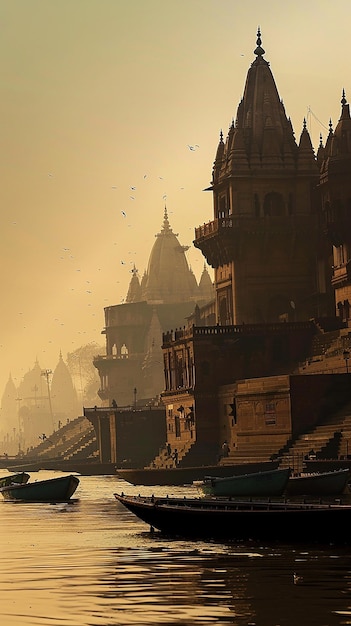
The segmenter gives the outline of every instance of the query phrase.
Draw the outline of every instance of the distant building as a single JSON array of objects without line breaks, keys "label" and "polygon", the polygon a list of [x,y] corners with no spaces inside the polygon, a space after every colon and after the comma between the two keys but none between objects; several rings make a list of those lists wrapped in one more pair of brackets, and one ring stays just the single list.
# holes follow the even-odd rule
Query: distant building
[{"label": "distant building", "polygon": [[196,306],[202,306],[214,299],[214,291],[212,282],[205,265],[199,284],[188,264],[185,254],[187,247],[180,244],[178,238],[170,226],[166,209],[165,208],[163,224],[151,251],[147,269],[140,282],[137,270],[134,266],[125,304],[105,307],[106,355],[98,355],[94,360],[94,365],[98,370],[101,383],[99,394],[104,406],[110,406],[113,400],[117,401],[118,406],[134,405],[135,400],[145,400],[159,395],[164,387],[164,367],[161,347],[162,341],[162,332],[169,328],[177,328],[186,325],[186,318],[192,315]]},{"label": "distant building", "polygon": [[11,373],[4,390],[1,401],[0,430],[1,435],[3,436],[11,432],[13,428],[18,428],[18,402],[19,402],[17,390],[11,375]]},{"label": "distant building", "polygon": [[70,374],[60,353],[59,361],[54,371],[48,370],[43,370],[37,359],[33,367],[25,374],[17,389],[10,376],[2,398],[0,431],[2,435],[2,442],[0,438],[0,453],[16,454],[27,451],[31,446],[36,446],[43,435],[47,436],[71,419],[76,417],[78,412],[77,394],[74,388]]},{"label": "distant building", "polygon": [[57,427],[59,423],[64,424],[69,419],[75,418],[79,414],[80,408],[78,404],[77,392],[73,384],[72,378],[67,366],[63,359],[62,355],[60,352],[59,361],[54,370],[52,375],[51,386],[51,397],[52,409],[55,427]]}]

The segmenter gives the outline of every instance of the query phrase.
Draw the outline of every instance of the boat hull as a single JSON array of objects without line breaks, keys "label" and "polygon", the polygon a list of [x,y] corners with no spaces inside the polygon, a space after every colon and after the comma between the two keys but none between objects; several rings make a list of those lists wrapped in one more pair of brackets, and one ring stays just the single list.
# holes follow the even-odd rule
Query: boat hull
[{"label": "boat hull", "polygon": [[350,472],[348,468],[328,472],[305,474],[300,476],[290,477],[286,488],[286,494],[289,496],[313,495],[318,497],[337,495],[341,495],[347,491],[347,485],[350,478]]},{"label": "boat hull", "polygon": [[287,468],[233,476],[225,477],[208,477],[198,485],[205,495],[225,497],[278,497],[282,495],[288,483],[291,469]]},{"label": "boat hull", "polygon": [[11,485],[1,488],[0,492],[5,500],[9,500],[37,502],[49,502],[66,501],[70,499],[78,487],[79,479],[73,475],[61,477],[19,485]]},{"label": "boat hull", "polygon": [[269,462],[248,463],[237,465],[220,465],[189,467],[163,468],[125,469],[117,469],[116,472],[118,477],[134,485],[142,485],[149,486],[156,485],[163,486],[191,484],[195,481],[204,480],[205,477],[210,475],[223,476],[231,476],[237,474],[252,473],[260,471],[265,471],[269,469],[274,469],[278,467],[278,462]]},{"label": "boat hull", "polygon": [[133,496],[127,496],[123,494],[114,494],[117,501],[140,519],[150,526],[152,530],[156,529],[169,536],[197,539],[236,540],[262,540],[291,542],[336,543],[350,544],[351,505],[303,503],[250,501],[233,501],[229,499],[216,499],[164,498]]}]

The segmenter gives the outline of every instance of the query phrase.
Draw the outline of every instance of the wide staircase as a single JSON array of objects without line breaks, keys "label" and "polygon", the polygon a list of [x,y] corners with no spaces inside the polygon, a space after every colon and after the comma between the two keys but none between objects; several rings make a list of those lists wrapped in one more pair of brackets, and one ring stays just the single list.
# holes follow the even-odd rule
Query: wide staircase
[{"label": "wide staircase", "polygon": [[[183,444],[178,443],[168,450],[166,446],[162,448],[157,456],[148,467],[159,468],[186,467],[196,467],[204,465],[204,459],[206,459],[206,465],[216,465],[218,462],[218,446],[215,444],[201,443],[194,441],[189,441]],[[174,455],[175,449],[177,452],[177,461],[175,460]]]},{"label": "wide staircase", "polygon": [[25,458],[51,459],[60,457],[62,460],[85,459],[96,456],[98,452],[97,447],[97,442],[94,429],[91,423],[83,416],[73,419],[64,426],[47,437],[44,438],[40,444],[28,452]]},{"label": "wide staircase", "polygon": [[281,434],[279,435],[275,435],[274,440],[264,441],[254,441],[251,437],[250,441],[240,441],[240,438],[235,448],[231,450],[228,456],[220,459],[220,465],[236,465],[248,463],[264,463],[273,459],[274,455],[278,455],[280,450],[286,443],[286,434]]},{"label": "wide staircase", "polygon": [[317,459],[335,459],[347,457],[351,451],[351,401],[338,411],[325,422],[306,432],[298,436],[295,440],[288,442],[286,446],[279,451],[277,456],[280,467],[290,467],[296,472],[302,471],[304,466],[304,462],[309,456],[310,451],[313,450]]}]

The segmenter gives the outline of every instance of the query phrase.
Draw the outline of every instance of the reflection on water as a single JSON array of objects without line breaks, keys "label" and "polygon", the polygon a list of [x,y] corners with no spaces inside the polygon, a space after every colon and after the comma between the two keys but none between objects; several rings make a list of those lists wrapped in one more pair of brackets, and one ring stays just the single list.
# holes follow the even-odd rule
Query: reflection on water
[{"label": "reflection on water", "polygon": [[[114,499],[113,492],[166,494],[167,488],[134,487],[114,477],[82,477],[73,503],[59,505],[14,503],[0,500],[1,554],[0,619],[5,626],[104,626],[115,625],[132,626],[233,624],[243,626],[329,626],[351,624],[351,563],[348,549],[337,547],[261,545],[248,542],[227,544],[173,540],[150,534],[146,525],[135,518]],[[168,489],[169,494],[196,493],[193,487]],[[42,479],[53,476],[53,472],[32,473],[32,479]]]}]

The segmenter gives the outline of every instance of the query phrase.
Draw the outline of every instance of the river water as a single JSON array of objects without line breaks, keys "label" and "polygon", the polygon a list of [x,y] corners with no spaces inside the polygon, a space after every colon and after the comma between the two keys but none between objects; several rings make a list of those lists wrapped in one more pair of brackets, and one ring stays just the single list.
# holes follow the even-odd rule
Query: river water
[{"label": "river water", "polygon": [[[266,544],[246,542],[220,543],[173,540],[149,533],[149,528],[115,501],[113,494],[117,492],[167,495],[198,495],[195,487],[134,487],[114,476],[82,476],[73,502],[61,504],[0,502],[0,546],[1,550],[0,623],[5,626],[140,626],[177,625],[304,626],[329,626],[351,624],[351,550],[347,547]],[[31,473],[31,481],[61,475],[57,471]]]}]

